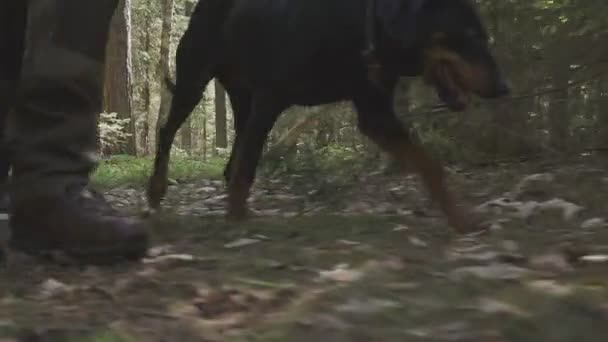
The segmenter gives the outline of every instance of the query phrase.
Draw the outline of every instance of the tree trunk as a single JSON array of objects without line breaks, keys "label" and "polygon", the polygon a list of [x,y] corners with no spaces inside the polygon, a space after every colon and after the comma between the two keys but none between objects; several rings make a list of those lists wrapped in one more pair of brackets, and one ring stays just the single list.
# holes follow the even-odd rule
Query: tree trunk
[{"label": "tree trunk", "polygon": [[203,113],[203,129],[202,127],[203,139],[202,143],[203,145],[203,160],[206,161],[207,159],[207,113]]},{"label": "tree trunk", "polygon": [[215,89],[215,114],[216,136],[215,143],[216,151],[217,153],[217,148],[221,148],[225,149],[228,145],[227,136],[227,124],[226,97],[225,90],[219,81],[216,78],[214,83]]},{"label": "tree trunk", "polygon": [[119,119],[129,119],[129,122],[125,128],[127,135],[126,143],[122,146],[118,146],[113,152],[124,153],[132,155],[136,155],[136,140],[135,121],[132,115],[132,71],[131,48],[131,0],[120,0],[118,8],[113,17],[107,47],[107,60],[105,68],[104,107],[104,111],[108,113],[116,112]]},{"label": "tree trunk", "polygon": [[[152,71],[151,63],[147,62],[144,68],[143,82],[144,82],[142,95],[144,104],[143,108],[144,116],[142,126],[141,141],[141,145],[143,148],[144,155],[149,155],[151,143],[149,138],[150,136],[150,123],[152,114],[151,99],[151,80],[153,72]],[[144,46],[146,52],[150,55],[152,54],[151,49],[151,27],[149,18],[147,18],[145,27]]]},{"label": "tree trunk", "polygon": [[166,76],[170,76],[171,64],[171,40],[174,9],[175,0],[163,0],[162,7],[162,19],[163,17],[162,27],[160,49],[160,56],[157,74],[161,84],[161,96],[158,116],[156,126],[156,137],[155,141],[159,142],[159,129],[166,120],[170,108],[171,94],[165,85],[164,79]]}]

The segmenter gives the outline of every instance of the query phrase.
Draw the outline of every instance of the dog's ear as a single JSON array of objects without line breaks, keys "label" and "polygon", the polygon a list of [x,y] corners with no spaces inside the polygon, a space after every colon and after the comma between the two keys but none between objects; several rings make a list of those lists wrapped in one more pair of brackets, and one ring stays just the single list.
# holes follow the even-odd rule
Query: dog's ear
[{"label": "dog's ear", "polygon": [[416,28],[419,21],[418,17],[426,1],[424,0],[366,0],[369,1],[376,1],[376,15],[382,26],[388,35],[405,46],[410,45],[415,39],[417,32]]}]

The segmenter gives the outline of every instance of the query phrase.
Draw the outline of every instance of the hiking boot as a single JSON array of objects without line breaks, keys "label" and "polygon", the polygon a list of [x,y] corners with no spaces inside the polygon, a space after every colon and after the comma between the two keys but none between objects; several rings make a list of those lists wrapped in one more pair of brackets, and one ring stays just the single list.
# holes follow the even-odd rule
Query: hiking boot
[{"label": "hiking boot", "polygon": [[122,216],[106,202],[101,195],[85,189],[80,191],[67,191],[64,195],[37,197],[20,203],[12,209],[10,220],[11,237],[9,243],[11,248],[28,254],[41,255],[54,251],[59,251],[80,262],[99,264],[106,264],[118,262],[124,260],[137,260],[146,254],[148,243],[147,231],[143,221],[139,218]]}]

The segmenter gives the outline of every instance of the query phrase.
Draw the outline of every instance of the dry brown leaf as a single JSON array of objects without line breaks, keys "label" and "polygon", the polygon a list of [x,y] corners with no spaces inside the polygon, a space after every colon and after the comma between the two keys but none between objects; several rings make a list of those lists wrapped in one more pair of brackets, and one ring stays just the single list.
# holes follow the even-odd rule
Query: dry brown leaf
[{"label": "dry brown leaf", "polygon": [[400,306],[399,303],[393,301],[382,299],[357,299],[351,298],[347,303],[337,306],[336,309],[339,312],[343,312],[361,314],[372,314],[384,311],[383,310],[396,308]]},{"label": "dry brown leaf", "polygon": [[603,218],[592,218],[586,220],[581,223],[580,227],[583,229],[590,229],[607,227],[608,226],[608,222]]},{"label": "dry brown leaf", "polygon": [[428,243],[427,243],[421,239],[413,236],[409,236],[411,237],[408,237],[408,241],[414,246],[419,247],[427,247],[428,245]]},{"label": "dry brown leaf", "polygon": [[527,283],[527,286],[531,289],[545,293],[557,296],[565,296],[569,295],[574,292],[572,286],[563,285],[558,283],[554,280],[535,280]]},{"label": "dry brown leaf", "polygon": [[344,264],[341,264],[336,266],[333,270],[323,271],[318,272],[321,280],[330,280],[338,282],[352,282],[360,279],[364,274],[360,271],[352,269],[349,269],[348,265]]},{"label": "dry brown leaf", "polygon": [[400,231],[406,231],[410,229],[407,225],[400,224],[400,225],[395,226],[393,229],[393,231],[397,232]]},{"label": "dry brown leaf", "polygon": [[225,248],[236,248],[243,247],[259,243],[262,240],[258,239],[246,238],[242,238],[231,242],[224,245]]},{"label": "dry brown leaf", "polygon": [[608,255],[598,254],[594,254],[596,255],[586,255],[579,258],[580,261],[582,261],[590,263],[604,263],[608,262]]},{"label": "dry brown leaf", "polygon": [[574,270],[573,266],[568,262],[568,258],[564,254],[558,253],[551,253],[547,254],[534,256],[530,258],[529,262],[531,266],[537,269],[548,271],[559,272],[570,272]]},{"label": "dry brown leaf", "polygon": [[40,285],[38,296],[39,299],[48,299],[59,296],[65,294],[74,290],[74,287],[61,282],[51,278],[48,279]]},{"label": "dry brown leaf", "polygon": [[508,264],[498,263],[485,266],[473,266],[458,268],[450,273],[451,279],[460,280],[467,276],[474,276],[482,279],[505,280],[510,280],[519,279],[525,277],[532,272],[528,269]]},{"label": "dry brown leaf", "polygon": [[495,299],[489,298],[481,298],[478,302],[478,307],[481,312],[493,314],[496,313],[505,313],[509,314],[523,318],[527,318],[531,316],[530,314],[512,304],[506,303]]}]

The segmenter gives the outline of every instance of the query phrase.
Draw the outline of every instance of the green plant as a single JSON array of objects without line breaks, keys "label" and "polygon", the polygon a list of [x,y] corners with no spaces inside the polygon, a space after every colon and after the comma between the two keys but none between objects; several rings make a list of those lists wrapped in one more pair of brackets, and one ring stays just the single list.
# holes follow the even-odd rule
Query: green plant
[{"label": "green plant", "polygon": [[100,114],[100,118],[98,126],[99,128],[99,135],[100,151],[102,155],[106,155],[108,151],[110,151],[120,145],[126,143],[127,139],[130,135],[126,130],[126,126],[130,123],[130,119],[123,119],[119,118],[116,112],[108,113],[104,112]]}]

